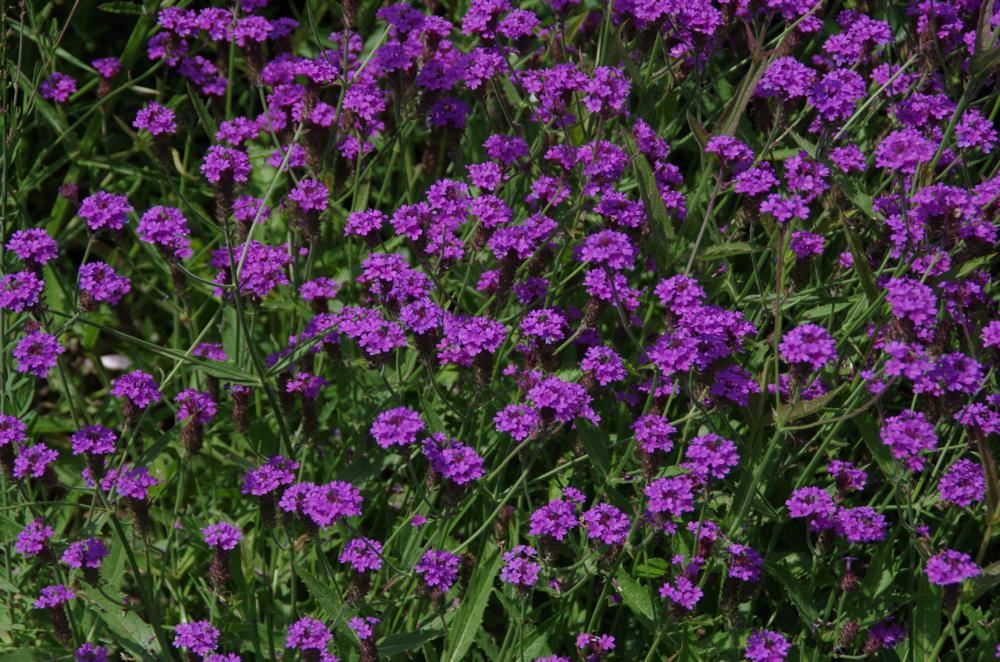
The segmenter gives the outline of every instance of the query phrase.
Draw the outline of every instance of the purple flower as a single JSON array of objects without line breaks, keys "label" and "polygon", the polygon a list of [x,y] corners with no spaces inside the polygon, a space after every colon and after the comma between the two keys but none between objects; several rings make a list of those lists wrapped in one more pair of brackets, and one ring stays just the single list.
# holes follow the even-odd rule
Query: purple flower
[{"label": "purple flower", "polygon": [[442,550],[428,549],[415,567],[415,571],[420,575],[425,587],[445,593],[457,580],[460,557],[450,552]]},{"label": "purple flower", "polygon": [[637,251],[628,236],[623,233],[611,230],[603,230],[587,237],[580,251],[580,259],[596,266],[603,266],[615,271],[628,270],[632,268]]},{"label": "purple flower", "polygon": [[764,562],[762,556],[750,547],[738,544],[730,544],[727,549],[729,563],[728,568],[728,576],[748,582],[757,582],[760,578]]},{"label": "purple flower", "polygon": [[133,404],[136,408],[143,409],[153,403],[158,402],[161,398],[158,385],[151,375],[140,370],[136,370],[119,377],[113,381],[111,392],[115,397],[125,399]]},{"label": "purple flower", "polygon": [[265,205],[264,200],[245,195],[241,195],[234,201],[232,210],[233,216],[237,221],[249,224],[255,221],[260,225],[271,216],[271,209]]},{"label": "purple flower", "polygon": [[0,309],[4,309],[19,313],[32,308],[38,304],[45,284],[33,271],[23,271],[5,275],[0,281]]},{"label": "purple flower", "polygon": [[407,407],[399,407],[384,411],[377,416],[370,429],[370,433],[381,448],[387,449],[393,446],[407,446],[416,442],[418,434],[425,428],[424,424],[417,412]]},{"label": "purple flower", "polygon": [[108,651],[106,647],[89,643],[83,643],[74,653],[75,662],[109,662],[109,658]]},{"label": "purple flower", "polygon": [[517,588],[530,588],[537,583],[542,567],[536,562],[537,550],[524,545],[517,545],[510,551],[503,554],[503,566],[500,572],[500,578],[502,582],[513,585]]},{"label": "purple flower", "polygon": [[251,165],[248,157],[245,152],[221,145],[214,145],[209,147],[201,167],[201,172],[210,183],[217,184],[228,178],[237,183],[246,183],[251,170]]},{"label": "purple flower", "polygon": [[570,530],[576,527],[578,523],[576,512],[578,506],[571,500],[556,499],[550,502],[531,513],[529,535],[536,536],[545,536],[561,542]]},{"label": "purple flower", "polygon": [[675,579],[673,583],[666,582],[660,587],[659,592],[660,597],[664,599],[668,599],[674,604],[686,611],[691,611],[703,595],[703,591],[698,585],[691,581],[688,577],[681,575]]},{"label": "purple flower", "polygon": [[189,258],[193,255],[190,245],[190,230],[187,225],[187,220],[179,209],[171,207],[155,206],[142,215],[136,231],[139,238],[143,241],[154,245],[161,249],[168,258],[179,259]]},{"label": "purple flower", "polygon": [[930,161],[934,156],[936,149],[935,145],[914,129],[902,129],[891,133],[879,143],[875,151],[875,163],[877,167],[900,171],[906,174],[913,175],[920,164]]},{"label": "purple flower", "polygon": [[208,621],[196,621],[187,623],[181,623],[176,626],[173,647],[189,651],[198,655],[205,656],[214,651],[218,646],[220,632]]},{"label": "purple flower", "polygon": [[500,432],[509,434],[515,441],[522,442],[536,432],[541,422],[538,413],[532,408],[526,405],[513,404],[505,407],[498,412],[494,418],[495,429]]},{"label": "purple flower", "polygon": [[900,414],[886,419],[880,433],[882,442],[890,448],[894,457],[902,462],[912,471],[922,471],[924,464],[924,458],[920,455],[921,451],[933,451],[937,445],[937,438],[933,424],[929,422],[923,413],[910,410],[906,410]]},{"label": "purple flower", "polygon": [[155,136],[174,134],[177,129],[174,111],[156,102],[151,102],[138,111],[132,125],[137,130],[145,130]]},{"label": "purple flower", "polygon": [[814,83],[807,94],[808,100],[818,111],[817,119],[812,128],[818,127],[820,122],[831,124],[848,119],[854,111],[857,102],[865,96],[865,83],[861,76],[852,70],[841,68],[828,72]]},{"label": "purple flower", "polygon": [[[276,287],[288,284],[289,280],[286,270],[292,259],[289,255],[287,245],[273,246],[251,240],[246,246],[246,256],[242,269],[239,273],[240,290],[243,295],[262,299]],[[214,278],[217,284],[232,285],[231,280],[229,254],[226,248],[216,250],[213,254],[212,265],[220,269]],[[234,255],[234,262],[238,265],[240,256]],[[217,296],[223,296],[221,288],[215,291]]]},{"label": "purple flower", "polygon": [[868,543],[879,542],[885,538],[885,531],[887,524],[885,517],[869,506],[851,508],[840,508],[836,514],[836,532],[852,543]]},{"label": "purple flower", "polygon": [[767,97],[780,96],[783,100],[788,101],[806,96],[809,92],[816,79],[816,72],[792,57],[781,57],[772,61],[758,83],[755,92],[756,96]]},{"label": "purple flower", "polygon": [[431,467],[435,472],[459,485],[464,485],[485,475],[483,458],[472,448],[442,433],[436,433],[422,443],[423,454],[427,457]]},{"label": "purple flower", "polygon": [[790,497],[786,500],[789,516],[794,519],[801,518],[809,518],[811,527],[815,530],[826,530],[834,527],[837,508],[832,496],[824,489],[816,487],[803,487],[794,490]]},{"label": "purple flower", "polygon": [[665,513],[673,517],[680,517],[684,514],[694,510],[694,482],[690,476],[681,474],[677,476],[660,478],[654,480],[645,488],[644,493],[648,500],[648,511],[655,514]]},{"label": "purple flower", "polygon": [[44,520],[40,518],[36,518],[29,523],[26,527],[19,532],[16,538],[14,547],[16,552],[26,557],[31,557],[38,556],[44,549],[47,542],[54,535],[54,531],[52,527],[47,525]]},{"label": "purple flower", "polygon": [[941,500],[963,508],[984,499],[986,487],[982,466],[964,458],[952,464],[946,471],[940,480],[938,486],[938,492]]},{"label": "purple flower", "polygon": [[988,155],[996,144],[998,137],[997,132],[992,122],[977,109],[971,108],[964,111],[959,122],[955,128],[956,144],[962,148],[978,148]]},{"label": "purple flower", "polygon": [[40,83],[39,88],[41,95],[44,99],[58,103],[65,103],[69,98],[73,94],[77,91],[77,83],[72,77],[60,72],[54,72],[45,80]]},{"label": "purple flower", "polygon": [[783,336],[779,349],[782,359],[791,364],[801,364],[808,365],[815,371],[826,365],[836,361],[837,357],[835,342],[826,329],[814,324],[807,323],[799,326],[789,331]]},{"label": "purple flower", "polygon": [[314,618],[303,617],[288,626],[288,637],[284,647],[303,651],[314,650],[326,652],[326,648],[333,636],[329,629],[321,621]]},{"label": "purple flower", "polygon": [[352,617],[349,622],[349,626],[360,641],[369,641],[374,639],[374,627],[378,625],[381,621],[375,617],[367,616],[369,617]]},{"label": "purple flower", "polygon": [[74,455],[86,454],[91,455],[106,455],[114,453],[118,435],[110,429],[99,425],[89,425],[74,433],[71,437],[72,450]]},{"label": "purple flower", "polygon": [[607,503],[598,503],[582,514],[581,520],[589,539],[598,540],[609,545],[623,544],[628,536],[630,528],[630,521],[628,516],[612,505]]},{"label": "purple flower", "polygon": [[863,172],[867,166],[865,156],[856,145],[848,145],[832,149],[830,153],[830,160],[835,166],[845,173],[854,172]]},{"label": "purple flower", "polygon": [[822,255],[825,244],[825,238],[821,235],[804,231],[797,231],[792,233],[789,244],[791,249],[798,259],[806,259],[810,257]]},{"label": "purple flower", "polygon": [[27,426],[19,419],[13,416],[4,414],[0,414],[0,448],[12,444],[16,445],[24,442],[27,438]]},{"label": "purple flower", "polygon": [[651,455],[656,452],[669,453],[673,447],[673,441],[671,437],[676,431],[675,427],[671,425],[668,419],[662,416],[653,414],[647,414],[636,419],[632,427],[638,447],[647,454]]},{"label": "purple flower", "polygon": [[906,320],[911,324],[917,337],[924,340],[930,339],[937,315],[937,300],[931,288],[919,281],[908,278],[892,278],[886,283],[885,288],[887,292],[886,299],[891,308],[893,316],[900,320]]},{"label": "purple flower", "polygon": [[593,346],[588,348],[580,365],[581,369],[591,374],[601,386],[624,380],[627,374],[621,357],[612,348],[605,346]]},{"label": "purple flower", "polygon": [[283,486],[290,485],[295,482],[295,472],[299,467],[299,463],[281,456],[274,456],[266,463],[255,469],[248,470],[245,474],[241,493],[256,496],[263,496],[271,493]]},{"label": "purple flower", "polygon": [[378,540],[360,537],[351,540],[347,543],[338,558],[339,562],[351,566],[355,572],[362,573],[381,570],[382,564],[382,556],[383,546]]},{"label": "purple flower", "polygon": [[113,78],[121,69],[121,63],[119,59],[114,57],[106,57],[93,60],[91,64],[101,77],[105,79]]},{"label": "purple flower", "polygon": [[[369,235],[377,235],[384,223],[388,220],[386,215],[382,212],[377,210],[367,210],[352,212],[348,215],[344,230],[344,236],[354,236],[365,237]],[[325,205],[320,209],[325,208]]]},{"label": "purple flower", "polygon": [[323,485],[317,486],[306,495],[301,506],[301,512],[319,527],[328,527],[338,520],[361,515],[363,498],[358,488],[348,482],[335,480]]},{"label": "purple flower", "polygon": [[288,199],[296,203],[303,211],[313,211],[320,212],[326,209],[328,205],[329,193],[328,189],[322,182],[312,179],[301,179],[288,195]]},{"label": "purple flower", "polygon": [[127,222],[127,214],[133,210],[125,195],[112,194],[105,191],[99,191],[83,199],[77,212],[78,216],[84,220],[89,229],[93,232],[98,232],[103,230],[120,231]]},{"label": "purple flower", "polygon": [[16,254],[19,259],[30,264],[41,266],[58,256],[58,249],[56,241],[42,228],[32,228],[15,231],[11,236],[5,248]]},{"label": "purple flower", "polygon": [[42,478],[50,464],[58,458],[58,452],[41,443],[28,447],[22,447],[14,463],[13,476],[17,479],[21,479],[27,476],[34,478]]},{"label": "purple flower", "polygon": [[786,657],[790,649],[791,645],[783,635],[776,631],[762,630],[756,630],[748,637],[745,652],[745,659],[755,662],[782,662]]},{"label": "purple flower", "polygon": [[867,480],[867,476],[866,472],[855,467],[852,463],[839,460],[834,460],[829,463],[828,471],[829,475],[833,476],[836,482],[838,490],[842,492],[853,491],[858,491],[863,490]]},{"label": "purple flower", "polygon": [[685,462],[681,463],[682,467],[688,469],[696,480],[703,483],[713,479],[719,480],[724,478],[739,462],[739,458],[735,443],[718,435],[710,433],[692,439],[685,451]]},{"label": "purple flower", "polygon": [[61,557],[62,562],[73,568],[84,568],[95,569],[100,568],[102,561],[109,553],[108,549],[99,538],[90,538],[70,544]]},{"label": "purple flower", "polygon": [[588,662],[596,662],[604,658],[605,654],[610,652],[615,649],[615,636],[605,634],[599,635],[583,632],[578,635],[576,639],[576,647]]},{"label": "purple flower", "polygon": [[520,325],[521,331],[528,337],[536,338],[543,343],[550,344],[561,340],[565,335],[567,324],[565,317],[558,311],[554,309],[542,309],[527,313]]},{"label": "purple flower", "polygon": [[59,355],[65,352],[65,348],[61,346],[55,336],[39,331],[33,331],[20,340],[12,353],[17,361],[16,368],[18,372],[28,372],[40,378],[45,378],[51,368],[57,365]]},{"label": "purple flower", "polygon": [[178,421],[186,421],[195,417],[201,425],[209,423],[217,414],[217,406],[210,394],[192,389],[187,389],[182,391],[175,396],[174,401],[178,406],[176,416]]},{"label": "purple flower", "polygon": [[106,492],[115,491],[121,495],[136,500],[142,501],[148,498],[148,490],[160,482],[150,474],[148,468],[139,466],[134,468],[127,465],[120,470],[112,470],[101,480],[101,488]]},{"label": "purple flower", "polygon": [[972,558],[966,553],[948,549],[938,553],[927,560],[925,571],[930,582],[939,586],[944,586],[961,583],[966,579],[980,575],[981,570]]},{"label": "purple flower", "polygon": [[751,149],[743,142],[729,135],[716,135],[709,140],[704,149],[706,153],[716,155],[726,169],[735,174],[745,171],[754,162],[754,155]]},{"label": "purple flower", "polygon": [[131,291],[131,283],[128,278],[117,274],[111,267],[102,262],[93,262],[81,265],[79,275],[79,284],[81,292],[98,302],[104,302],[114,305],[118,304],[122,298]]},{"label": "purple flower", "polygon": [[493,134],[482,144],[490,158],[498,161],[505,165],[510,165],[516,162],[518,159],[525,158],[529,155],[529,148],[527,142],[521,136],[511,136],[499,134]]},{"label": "purple flower", "polygon": [[230,551],[236,548],[244,536],[238,527],[225,521],[205,526],[201,531],[204,540],[207,545],[216,549],[226,551]]},{"label": "purple flower", "polygon": [[34,601],[33,605],[34,609],[55,608],[77,597],[73,589],[64,585],[50,585],[41,589],[39,598]]},{"label": "purple flower", "polygon": [[595,424],[600,420],[591,407],[592,398],[581,385],[564,381],[554,375],[540,381],[529,389],[527,396],[542,416],[543,421],[555,420],[560,423],[569,423],[578,417],[584,418]]}]

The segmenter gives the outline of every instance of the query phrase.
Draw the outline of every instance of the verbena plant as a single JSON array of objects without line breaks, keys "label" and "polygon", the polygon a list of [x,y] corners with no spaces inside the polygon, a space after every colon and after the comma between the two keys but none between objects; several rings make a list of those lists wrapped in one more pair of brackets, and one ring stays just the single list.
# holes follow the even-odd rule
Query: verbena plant
[{"label": "verbena plant", "polygon": [[990,659],[996,650],[999,492],[994,454],[1000,418],[995,371],[1000,343],[993,278],[1000,190],[996,159],[1000,7],[992,1],[818,2],[807,0],[482,0],[388,5],[367,1],[292,3],[243,0],[234,6],[121,2],[7,3],[3,20],[0,435],[2,555],[0,645],[9,660],[339,660]]}]

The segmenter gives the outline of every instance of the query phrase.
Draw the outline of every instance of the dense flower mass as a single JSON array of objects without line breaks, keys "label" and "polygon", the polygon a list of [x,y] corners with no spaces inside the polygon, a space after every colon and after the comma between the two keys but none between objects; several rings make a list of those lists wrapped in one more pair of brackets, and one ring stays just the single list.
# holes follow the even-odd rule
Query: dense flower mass
[{"label": "dense flower mass", "polygon": [[0,288],[0,464],[5,558],[0,658],[252,660],[650,660],[991,659],[997,652],[996,596],[1000,334],[996,263],[1000,235],[1000,152],[998,146],[1000,4],[973,0],[832,3],[815,0],[466,0],[462,2],[354,0],[297,7],[265,0],[197,2],[100,4],[97,14],[68,3],[26,3],[11,19],[16,47],[0,51],[6,81]]}]

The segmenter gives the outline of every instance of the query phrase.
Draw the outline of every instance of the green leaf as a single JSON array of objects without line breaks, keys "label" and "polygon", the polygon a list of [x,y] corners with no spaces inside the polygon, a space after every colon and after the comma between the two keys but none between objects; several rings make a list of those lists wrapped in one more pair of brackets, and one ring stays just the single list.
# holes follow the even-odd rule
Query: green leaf
[{"label": "green leaf", "polygon": [[493,549],[478,565],[473,573],[469,586],[462,599],[462,603],[449,623],[449,630],[443,659],[447,662],[457,662],[464,659],[475,640],[476,633],[480,628],[485,610],[492,592],[493,581],[499,571],[501,558],[498,550]]},{"label": "green leaf", "polygon": [[652,168],[645,156],[635,151],[633,165],[641,196],[649,216],[651,232],[650,237],[650,247],[657,264],[661,269],[665,269],[671,265],[675,246],[671,245],[676,239],[670,216],[659,191]]},{"label": "green leaf", "polygon": [[858,275],[862,286],[869,303],[874,303],[879,300],[880,295],[861,240],[851,228],[845,216],[841,216],[842,223],[852,256],[854,269]]},{"label": "green leaf", "polygon": [[588,422],[581,420],[577,420],[577,429],[581,442],[593,466],[606,481],[611,469],[611,460],[608,451],[605,436],[601,431]]},{"label": "green leaf", "polygon": [[343,603],[334,591],[317,577],[303,568],[296,568],[297,573],[321,609],[334,620],[335,628],[346,636],[354,636],[347,623],[349,615]]},{"label": "green leaf", "polygon": [[919,579],[919,587],[915,596],[913,632],[914,659],[930,659],[930,654],[940,635],[942,612],[942,599],[940,591],[931,586],[927,578],[921,575]]},{"label": "green leaf", "polygon": [[424,644],[438,638],[443,635],[443,630],[426,630],[414,632],[397,634],[389,636],[379,641],[378,648],[380,654],[386,656],[391,656],[395,655],[419,648]]},{"label": "green leaf", "polygon": [[125,15],[143,15],[144,11],[141,5],[137,3],[120,1],[114,2],[106,2],[98,5],[97,9],[105,13]]},{"label": "green leaf", "polygon": [[741,118],[744,114],[760,79],[765,72],[769,63],[767,59],[760,59],[752,62],[748,70],[741,81],[734,94],[727,104],[715,127],[714,135],[734,135]]},{"label": "green leaf", "polygon": [[620,593],[624,602],[635,615],[643,626],[651,632],[655,630],[655,614],[649,591],[626,573],[624,569],[620,568],[615,577]]},{"label": "green leaf", "polygon": [[842,384],[835,389],[816,398],[805,401],[799,401],[790,405],[783,404],[778,407],[778,419],[780,423],[787,423],[813,414],[823,409],[847,384]]},{"label": "green leaf", "polygon": [[[769,573],[781,583],[787,595],[795,605],[805,623],[815,623],[819,616],[818,609],[809,601],[809,593],[804,582],[797,578],[789,568],[787,564],[801,565],[801,558],[796,554],[789,554],[781,562],[768,565]],[[807,574],[804,570],[802,574]]]},{"label": "green leaf", "polygon": [[746,242],[723,242],[710,247],[704,250],[699,254],[698,259],[707,261],[718,260],[738,255],[749,254],[753,253],[757,251],[753,246]]},{"label": "green leaf", "polygon": [[81,591],[93,605],[93,610],[99,617],[117,637],[117,643],[143,659],[150,660],[158,659],[156,655],[161,652],[160,646],[152,626],[145,622],[133,611],[127,611],[122,607],[106,597],[96,587],[87,587]]}]

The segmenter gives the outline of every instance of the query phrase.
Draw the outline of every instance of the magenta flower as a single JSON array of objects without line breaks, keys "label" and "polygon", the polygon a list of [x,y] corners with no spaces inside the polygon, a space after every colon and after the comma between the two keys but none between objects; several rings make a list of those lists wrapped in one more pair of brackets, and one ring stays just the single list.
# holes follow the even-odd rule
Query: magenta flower
[{"label": "magenta flower", "polygon": [[688,577],[681,575],[676,578],[673,583],[667,581],[660,587],[659,592],[660,597],[668,600],[682,609],[686,611],[691,611],[703,595],[703,591],[698,585],[691,581]]},{"label": "magenta flower", "polygon": [[131,125],[137,130],[145,130],[154,136],[170,135],[176,132],[177,128],[175,114],[173,110],[156,102],[151,102],[139,110]]},{"label": "magenta flower", "polygon": [[232,148],[219,145],[209,147],[201,167],[201,172],[210,183],[218,184],[225,179],[238,183],[246,183],[251,170],[251,165],[248,157],[245,152]]},{"label": "magenta flower", "polygon": [[609,545],[619,545],[624,543],[628,536],[630,528],[630,522],[629,517],[612,505],[607,503],[598,503],[582,514],[581,521],[586,530],[588,538],[599,541]]},{"label": "magenta flower", "polygon": [[203,425],[213,420],[217,413],[217,406],[210,394],[192,389],[186,389],[177,394],[174,399],[177,408],[176,417],[178,421],[186,421],[193,418]]},{"label": "magenta flower", "polygon": [[88,228],[93,232],[99,232],[104,230],[119,231],[127,224],[127,214],[133,210],[125,195],[112,194],[105,191],[99,191],[82,200],[77,215],[84,220]]},{"label": "magenta flower", "polygon": [[33,271],[22,271],[5,275],[0,281],[0,309],[4,309],[19,313],[32,308],[38,304],[45,284]]},{"label": "magenta flower", "polygon": [[127,400],[139,409],[143,409],[161,399],[158,385],[151,375],[140,370],[136,370],[119,377],[113,381],[111,392],[115,397]]},{"label": "magenta flower", "polygon": [[69,98],[73,94],[77,91],[77,83],[73,78],[60,72],[54,72],[45,80],[40,83],[39,88],[40,94],[44,99],[58,103],[65,103]]},{"label": "magenta flower", "polygon": [[517,545],[510,551],[503,554],[503,566],[500,572],[500,578],[502,582],[512,585],[520,589],[525,589],[533,587],[537,583],[542,567],[536,562],[537,550],[524,545]]},{"label": "magenta flower", "polygon": [[93,455],[106,455],[114,453],[118,435],[110,429],[99,425],[89,425],[74,433],[71,437],[72,450],[74,455],[86,454]]},{"label": "magenta flower", "polygon": [[483,458],[472,448],[442,433],[436,433],[422,443],[422,449],[432,468],[435,472],[459,485],[464,485],[485,475]]},{"label": "magenta flower", "polygon": [[754,662],[782,662],[786,657],[790,649],[791,645],[783,635],[775,631],[763,630],[756,630],[748,637],[745,652],[745,658]]},{"label": "magenta flower", "polygon": [[930,582],[939,586],[945,586],[961,583],[966,579],[980,575],[981,570],[972,558],[966,553],[948,549],[938,553],[927,560],[925,571]]},{"label": "magenta flower", "polygon": [[40,518],[36,518],[29,523],[26,527],[19,532],[16,538],[14,547],[16,552],[26,557],[32,557],[40,555],[45,547],[47,542],[54,535],[54,531],[52,527],[47,525],[44,520]]},{"label": "magenta flower", "polygon": [[783,335],[779,348],[782,359],[789,363],[808,365],[814,371],[836,361],[837,357],[835,342],[828,332],[820,326],[813,324],[803,324],[789,331]]},{"label": "magenta flower", "polygon": [[179,209],[171,207],[155,206],[142,215],[136,231],[140,239],[157,247],[163,252],[168,259],[176,260],[189,258],[193,255],[190,245],[190,230],[187,225],[187,220]]},{"label": "magenta flower", "polygon": [[61,557],[62,562],[73,568],[82,568],[95,569],[100,568],[102,561],[109,553],[108,549],[99,538],[90,538],[70,544]]},{"label": "magenta flower", "polygon": [[977,463],[967,459],[961,459],[950,466],[945,472],[938,484],[938,492],[941,500],[963,508],[983,500],[985,495],[986,485],[982,467]]},{"label": "magenta flower", "polygon": [[311,179],[301,179],[288,195],[288,199],[298,204],[299,208],[305,211],[313,211],[320,212],[326,209],[328,205],[329,192],[326,186],[320,181]]},{"label": "magenta flower", "polygon": [[96,302],[103,302],[112,305],[117,305],[125,295],[131,291],[131,283],[129,279],[116,273],[111,267],[102,262],[94,262],[81,265],[79,275],[79,284],[81,292],[81,304],[85,296]]},{"label": "magenta flower", "polygon": [[304,616],[289,626],[286,647],[290,649],[296,649],[302,651],[315,650],[326,652],[327,647],[333,636],[327,627],[319,620]]},{"label": "magenta flower", "polygon": [[384,411],[377,416],[370,429],[370,433],[381,448],[387,449],[393,446],[407,446],[416,442],[418,434],[423,431],[425,426],[418,413],[407,407],[399,407]]},{"label": "magenta flower", "polygon": [[360,537],[351,540],[347,543],[339,556],[338,561],[343,564],[351,566],[355,572],[361,573],[381,570],[382,564],[382,544],[377,540]]},{"label": "magenta flower", "polygon": [[41,589],[39,598],[34,601],[33,605],[34,609],[55,608],[77,597],[73,589],[64,585],[50,585]]},{"label": "magenta flower", "polygon": [[175,629],[175,637],[173,641],[173,647],[184,650],[188,650],[197,655],[205,656],[217,649],[220,636],[220,632],[208,621],[196,621],[178,624]]},{"label": "magenta flower", "polygon": [[50,369],[57,365],[59,355],[65,352],[65,348],[60,344],[55,336],[39,331],[33,331],[20,340],[12,352],[17,362],[16,368],[18,372],[27,372],[44,379],[47,375]]},{"label": "magenta flower", "polygon": [[415,567],[415,571],[420,575],[425,586],[430,589],[445,592],[452,586],[457,579],[460,557],[445,550],[428,549]]},{"label": "magenta flower", "polygon": [[227,522],[219,522],[204,527],[201,531],[205,543],[211,547],[219,550],[230,551],[236,548],[243,537],[243,535],[239,528]]},{"label": "magenta flower", "polygon": [[21,261],[34,265],[41,266],[54,259],[58,256],[58,249],[56,241],[43,229],[39,228],[28,229],[15,231],[8,241],[6,248],[15,254]]}]

